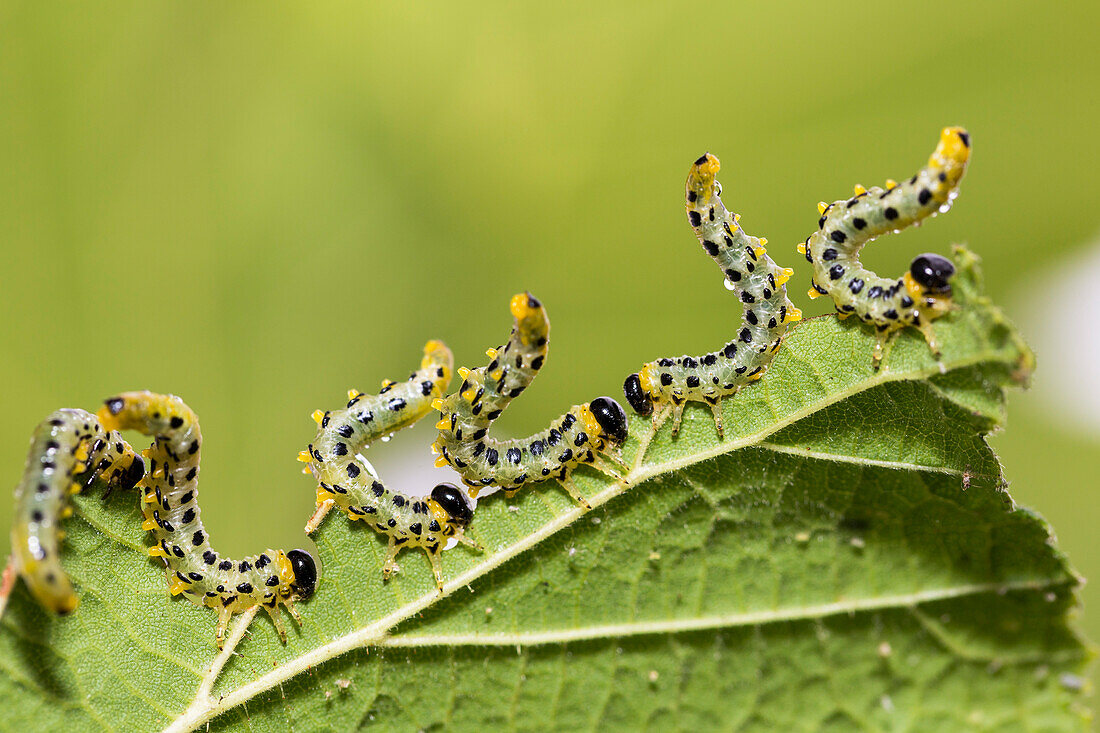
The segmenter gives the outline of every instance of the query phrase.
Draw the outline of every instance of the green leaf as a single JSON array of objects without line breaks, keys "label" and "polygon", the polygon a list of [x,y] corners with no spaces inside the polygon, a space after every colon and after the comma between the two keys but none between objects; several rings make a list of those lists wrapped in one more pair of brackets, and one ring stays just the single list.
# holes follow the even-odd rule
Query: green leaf
[{"label": "green leaf", "polygon": [[[325,573],[318,594],[301,608],[306,624],[281,646],[268,619],[240,619],[223,654],[213,648],[214,612],[168,597],[162,573],[146,558],[136,503],[131,496],[78,497],[65,564],[79,585],[83,605],[70,619],[48,618],[18,585],[0,625],[0,728],[56,728],[270,730],[369,726],[402,730],[448,727],[683,729],[1084,729],[1081,674],[1090,652],[1069,624],[1079,583],[1039,516],[1015,506],[985,436],[1004,422],[1004,389],[1029,374],[1032,356],[1009,325],[982,295],[974,256],[959,252],[958,310],[936,323],[944,354],[935,361],[918,335],[902,334],[883,372],[871,370],[872,334],[858,322],[817,317],[794,329],[766,377],[724,404],[726,439],[718,439],[707,407],[690,406],[678,440],[661,430],[625,488],[583,468],[576,479],[596,508],[583,514],[554,483],[481,501],[471,531],[486,552],[457,548],[444,554],[445,596],[437,595],[426,560],[413,552],[400,557],[404,573],[385,583],[380,579],[385,545],[369,530],[333,515],[316,536]],[[635,458],[649,422],[635,420],[625,455]]]}]

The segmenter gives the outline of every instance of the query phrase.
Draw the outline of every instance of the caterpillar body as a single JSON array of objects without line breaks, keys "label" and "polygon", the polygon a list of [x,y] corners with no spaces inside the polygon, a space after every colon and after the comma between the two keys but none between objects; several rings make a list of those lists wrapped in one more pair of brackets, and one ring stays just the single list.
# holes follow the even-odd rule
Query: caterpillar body
[{"label": "caterpillar body", "polygon": [[309,599],[317,584],[317,563],[305,550],[270,550],[235,561],[216,553],[201,522],[197,488],[202,439],[197,416],[179,397],[143,391],[122,393],[105,401],[97,416],[102,424],[110,430],[133,430],[155,437],[152,446],[143,452],[149,467],[139,486],[144,490],[141,505],[144,517],[143,529],[153,532],[154,543],[148,554],[163,559],[170,592],[218,611],[216,642],[221,648],[231,615],[262,605],[271,617],[281,641],[286,642],[286,633],[277,608],[282,604],[300,625],[301,620],[293,601]]},{"label": "caterpillar body", "polygon": [[912,260],[909,271],[898,279],[882,278],[862,265],[859,259],[860,248],[880,235],[897,231],[948,210],[957,194],[957,188],[970,158],[970,138],[966,130],[959,127],[943,128],[940,140],[927,165],[901,185],[888,180],[885,188],[856,186],[853,198],[819,205],[819,229],[797,248],[814,267],[809,297],[831,296],[842,319],[852,314],[875,328],[879,336],[872,356],[876,368],[885,355],[891,335],[909,325],[921,331],[933,353],[938,356],[939,351],[931,323],[950,309],[952,296],[949,280],[955,269],[948,259],[933,253],[921,254]]},{"label": "caterpillar body", "polygon": [[432,449],[438,454],[437,465],[450,465],[458,471],[473,497],[484,487],[496,484],[510,494],[524,486],[551,478],[557,479],[574,500],[586,507],[590,506],[571,481],[571,474],[578,465],[587,464],[621,481],[619,473],[604,461],[604,457],[621,465],[618,450],[627,437],[626,415],[619,403],[607,396],[573,407],[540,432],[525,438],[501,440],[487,436],[489,428],[512,400],[524,391],[544,364],[548,348],[549,321],[545,309],[537,299],[528,293],[520,293],[511,298],[510,308],[515,322],[509,340],[502,346],[487,351],[491,363],[473,370],[459,368],[463,381],[458,391],[432,403],[443,415],[436,427],[440,430]]},{"label": "caterpillar body", "polygon": [[657,431],[671,413],[673,420],[673,436],[679,431],[685,402],[690,401],[706,402],[711,408],[717,431],[722,437],[721,398],[737,393],[743,386],[760,378],[778,350],[789,324],[801,319],[801,311],[787,299],[785,283],[793,273],[791,269],[778,267],[766,253],[764,246],[768,240],[748,235],[739,225],[739,216],[728,211],[721,200],[721,186],[715,177],[721,165],[716,157],[707,153],[694,162],[688,177],[686,191],[688,219],[702,246],[724,272],[728,288],[736,292],[743,305],[743,313],[738,335],[721,349],[704,355],[663,358],[645,365],[624,381],[624,394],[631,405],[641,416],[653,414],[653,431]]},{"label": "caterpillar body", "polygon": [[15,490],[15,520],[11,537],[14,565],[36,600],[49,610],[62,615],[74,611],[79,602],[70,580],[60,565],[60,543],[64,536],[59,524],[61,519],[72,514],[69,496],[80,491],[98,477],[106,482],[108,493],[114,488],[133,488],[144,474],[144,462],[117,432],[105,430],[95,416],[85,410],[61,409],[50,414],[34,431],[23,477]]},{"label": "caterpillar body", "polygon": [[438,588],[443,585],[439,556],[448,539],[452,537],[477,548],[477,544],[463,535],[472,515],[472,509],[456,486],[449,484],[438,484],[427,498],[411,497],[387,488],[369,467],[355,458],[358,452],[376,440],[414,423],[430,411],[432,402],[444,393],[452,376],[453,358],[449,349],[440,341],[429,341],[425,346],[421,366],[403,382],[384,381],[380,394],[367,396],[354,391],[349,393],[350,400],[343,409],[316,412],[312,415],[320,427],[314,441],[299,456],[318,481],[317,510],[306,526],[307,534],[313,532],[334,505],[338,507],[352,520],[363,520],[378,532],[387,536],[389,543],[383,574],[386,579],[398,569],[395,561],[397,553],[405,547],[419,547],[427,554]]}]

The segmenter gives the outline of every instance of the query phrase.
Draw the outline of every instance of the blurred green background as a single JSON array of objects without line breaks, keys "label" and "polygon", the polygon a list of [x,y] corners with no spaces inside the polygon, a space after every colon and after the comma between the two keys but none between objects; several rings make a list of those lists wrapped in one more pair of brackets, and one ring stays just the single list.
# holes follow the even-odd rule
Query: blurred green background
[{"label": "blurred green background", "polygon": [[[1057,529],[1060,543],[1084,575],[1100,575],[1097,487],[1100,426],[1068,415],[1055,387],[1097,394],[1096,376],[1051,368],[1097,348],[1097,312],[1080,305],[1090,289],[1059,286],[1100,243],[1096,180],[1100,5],[1089,3],[862,3],[856,12],[824,4],[543,3],[114,3],[64,6],[13,0],[0,5],[0,242],[3,255],[0,321],[5,418],[0,424],[0,484],[16,485],[33,425],[60,405],[93,408],[116,390],[144,388],[181,394],[200,415],[204,430],[203,515],[219,548],[234,555],[299,544],[314,494],[294,458],[315,433],[310,411],[342,404],[344,390],[407,374],[427,337],[445,338],[461,363],[474,365],[508,333],[507,297],[526,288],[546,302],[554,324],[552,357],[539,380],[502,422],[515,432],[534,429],[567,406],[602,393],[618,396],[623,376],[653,357],[711,349],[726,339],[739,311],[685,223],[681,188],[690,162],[707,149],[721,157],[725,199],[750,233],[768,236],[773,258],[796,269],[791,298],[811,315],[828,310],[804,297],[809,275],[794,248],[816,225],[816,201],[845,197],[853,186],[908,176],[925,162],[945,124],[965,124],[974,138],[974,158],[952,213],[869,249],[867,261],[882,272],[900,272],[914,253],[966,241],[985,258],[989,291],[1021,325],[1040,355],[1035,391],[1011,396],[1009,430],[996,438],[1016,500],[1041,512]],[[428,464],[429,425],[371,456],[382,471],[397,471],[401,455]],[[1100,638],[1100,613],[1083,617],[1092,638]],[[10,522],[10,502],[1,502],[0,523]]]}]

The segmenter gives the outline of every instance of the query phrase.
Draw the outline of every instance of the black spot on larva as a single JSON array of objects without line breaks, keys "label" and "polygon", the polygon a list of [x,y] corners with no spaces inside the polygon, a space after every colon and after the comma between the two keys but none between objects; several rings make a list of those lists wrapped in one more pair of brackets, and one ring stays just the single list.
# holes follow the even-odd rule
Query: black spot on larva
[{"label": "black spot on larva", "polygon": [[192,467],[188,472],[185,477],[185,481],[190,481],[194,480],[197,474],[197,467]]},{"label": "black spot on larva", "polygon": [[871,298],[876,298],[881,297],[883,291],[880,286],[874,286],[868,290],[867,296]]},{"label": "black spot on larva", "polygon": [[887,220],[893,220],[898,218],[898,213],[896,209],[892,207],[887,207],[884,212],[884,215]]},{"label": "black spot on larva", "polygon": [[498,462],[499,456],[499,452],[495,449],[490,448],[486,452],[485,459],[487,464],[491,466],[495,466]]},{"label": "black spot on larva", "polygon": [[691,375],[686,378],[686,385],[690,388],[697,388],[700,383],[698,376]]},{"label": "black spot on larva", "polygon": [[394,507],[400,508],[405,507],[406,501],[404,497],[398,494],[395,494],[392,499],[392,503]]},{"label": "black spot on larva", "polygon": [[694,163],[695,166],[699,166],[704,165],[707,161],[708,155],[709,154],[705,153],[697,159]]},{"label": "black spot on larva", "polygon": [[846,235],[843,231],[839,230],[835,230],[830,233],[830,238],[835,242],[840,243],[844,243],[847,239]]},{"label": "black spot on larva", "polygon": [[189,572],[188,575],[189,579],[195,582],[202,581],[203,577],[202,574],[195,572]]},{"label": "black spot on larva", "polygon": [[827,248],[822,254],[822,259],[827,261],[831,261],[836,259],[838,255],[837,250],[833,248]]},{"label": "black spot on larva", "polygon": [[535,456],[541,456],[545,449],[545,444],[540,440],[535,440],[530,444],[529,449],[530,453]]},{"label": "black spot on larva", "polygon": [[512,447],[506,453],[506,458],[510,463],[518,465],[521,459],[521,451],[517,448]]},{"label": "black spot on larva", "polygon": [[719,250],[719,246],[715,243],[708,240],[704,240],[702,244],[707,254],[713,257],[718,255]]},{"label": "black spot on larva", "polygon": [[385,487],[379,481],[374,481],[371,487],[372,493],[377,497],[381,497],[385,492]]},{"label": "black spot on larva", "polygon": [[420,386],[421,386],[421,392],[423,396],[427,396],[431,394],[434,386],[431,381],[423,381]]},{"label": "black spot on larva", "polygon": [[242,560],[238,565],[238,571],[242,573],[250,571],[252,568],[252,564],[245,560]]},{"label": "black spot on larva", "polygon": [[687,192],[687,200],[690,202],[695,202],[697,199],[697,195],[695,191],[689,190]]},{"label": "black spot on larva", "polygon": [[845,271],[843,265],[837,264],[831,267],[829,271],[830,279],[834,281],[840,279],[843,275]]},{"label": "black spot on larva", "polygon": [[968,132],[961,131],[957,133],[959,138],[963,143],[965,147],[969,148],[970,144],[969,140],[970,140]]},{"label": "black spot on larva", "polygon": [[733,268],[725,269],[725,273],[730,282],[736,282],[740,281],[742,276],[740,272]]},{"label": "black spot on larva", "polygon": [[192,508],[188,508],[184,513],[182,517],[183,524],[188,524],[194,521],[195,517],[195,510]]},{"label": "black spot on larva", "polygon": [[407,403],[404,399],[398,398],[394,398],[387,403],[387,407],[392,411],[397,412],[405,408]]},{"label": "black spot on larva", "polygon": [[530,368],[537,371],[541,369],[544,362],[544,357],[540,355],[531,361]]},{"label": "black spot on larva", "polygon": [[348,450],[347,445],[341,442],[337,442],[333,447],[332,451],[334,455],[339,456],[343,456],[347,454]]},{"label": "black spot on larva", "polygon": [[888,309],[883,315],[887,318],[895,321],[898,317],[898,312],[894,309]]},{"label": "black spot on larva", "polygon": [[849,287],[850,291],[854,294],[858,294],[862,289],[864,285],[864,281],[859,278],[855,278],[849,282]]},{"label": "black spot on larva", "polygon": [[746,320],[752,325],[757,325],[758,321],[758,318],[753,310],[748,310],[745,314]]},{"label": "black spot on larva", "polygon": [[184,422],[182,418],[178,416],[173,416],[170,420],[170,427],[173,429],[178,429],[182,426]]},{"label": "black spot on larva", "polygon": [[746,303],[751,303],[755,302],[755,296],[751,293],[747,291],[742,291],[741,296],[742,301]]},{"label": "black spot on larva", "polygon": [[858,217],[853,219],[853,226],[858,230],[863,230],[866,226],[866,221],[863,219]]},{"label": "black spot on larva", "polygon": [[921,190],[918,196],[918,200],[921,205],[927,205],[930,200],[931,200],[932,196],[931,192],[926,188]]},{"label": "black spot on larva", "polygon": [[671,374],[667,373],[662,373],[660,377],[660,381],[663,386],[670,386],[673,381]]},{"label": "black spot on larva", "polygon": [[355,429],[350,424],[346,424],[337,428],[335,432],[344,438],[351,438]]},{"label": "black spot on larva", "polygon": [[241,594],[249,594],[253,592],[253,586],[249,583],[245,582],[237,585],[236,588],[237,592]]},{"label": "black spot on larva", "polygon": [[702,359],[702,363],[707,366],[710,366],[715,364],[717,360],[717,356],[712,353],[705,355]]},{"label": "black spot on larva", "polygon": [[204,561],[206,565],[213,565],[217,560],[217,555],[211,550],[206,550],[202,556]]},{"label": "black spot on larva", "polygon": [[589,439],[587,433],[583,431],[577,433],[574,439],[574,445],[577,447],[581,447],[587,443]]},{"label": "black spot on larva", "polygon": [[194,455],[199,449],[199,442],[200,441],[196,440],[191,443],[188,450],[189,454]]},{"label": "black spot on larva", "polygon": [[349,477],[354,479],[359,476],[360,470],[358,466],[353,463],[349,463],[346,468],[346,471]]},{"label": "black spot on larva", "polygon": [[118,415],[122,410],[124,406],[124,400],[119,397],[106,400],[105,404],[112,415]]},{"label": "black spot on larva", "polygon": [[277,576],[269,576],[265,581],[265,585],[269,587],[274,587],[279,585],[279,580]]},{"label": "black spot on larva", "polygon": [[695,211],[690,211],[688,215],[689,215],[689,220],[692,227],[697,227],[701,226],[702,221],[701,217],[699,213]]},{"label": "black spot on larva", "polygon": [[192,541],[193,546],[200,546],[205,542],[205,538],[204,534],[202,530],[198,530],[193,534]]},{"label": "black spot on larva", "polygon": [[723,349],[723,355],[727,358],[731,359],[735,356],[737,349],[737,345],[733,342],[729,342]]},{"label": "black spot on larva", "polygon": [[747,328],[743,328],[740,333],[739,336],[742,341],[747,344],[752,342],[751,331]]},{"label": "black spot on larva", "polygon": [[708,215],[709,221],[713,222],[715,219],[714,207],[710,207],[708,213]]}]

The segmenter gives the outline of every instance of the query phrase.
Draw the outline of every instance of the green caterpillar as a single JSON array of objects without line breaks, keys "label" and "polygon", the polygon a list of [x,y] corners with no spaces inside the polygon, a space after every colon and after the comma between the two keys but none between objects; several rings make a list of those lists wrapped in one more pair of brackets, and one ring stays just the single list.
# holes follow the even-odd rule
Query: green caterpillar
[{"label": "green caterpillar", "polygon": [[853,198],[819,205],[819,229],[797,248],[814,267],[809,297],[831,296],[842,319],[854,313],[860,320],[875,327],[878,337],[873,353],[873,364],[877,368],[887,351],[891,336],[907,325],[920,330],[936,357],[940,354],[931,322],[950,310],[952,293],[949,281],[955,270],[951,262],[938,254],[926,253],[913,258],[909,271],[897,279],[881,278],[861,264],[858,254],[864,245],[880,235],[898,231],[949,209],[955,197],[970,158],[970,135],[961,127],[943,128],[939,143],[926,165],[906,182],[887,181],[885,189],[874,187],[869,190],[857,185]]},{"label": "green caterpillar", "polygon": [[624,394],[638,415],[653,415],[653,432],[657,431],[671,413],[673,420],[673,436],[679,432],[685,401],[700,401],[710,405],[719,436],[724,435],[720,411],[722,397],[735,394],[745,385],[760,378],[778,350],[789,323],[800,320],[801,312],[787,299],[785,283],[794,272],[788,268],[780,268],[765,253],[766,240],[748,235],[738,226],[739,216],[728,211],[720,198],[721,186],[715,178],[721,163],[709,152],[694,162],[687,180],[686,193],[688,219],[703,248],[723,270],[728,288],[736,292],[744,307],[738,335],[720,350],[696,357],[663,358],[646,364],[624,381]]},{"label": "green caterpillar", "polygon": [[282,643],[286,643],[286,632],[277,609],[282,604],[300,625],[301,621],[293,602],[310,598],[318,581],[318,565],[308,552],[298,549],[287,552],[271,550],[236,561],[222,556],[213,549],[201,520],[197,489],[202,437],[197,416],[179,397],[143,391],[122,393],[107,400],[97,415],[106,430],[133,430],[155,437],[153,445],[142,453],[148,461],[148,471],[139,485],[143,488],[142,509],[145,520],[141,528],[152,532],[155,542],[148,555],[163,559],[171,595],[181,594],[193,602],[218,610],[216,641],[219,647],[223,646],[227,625],[232,615],[260,605],[269,613]]},{"label": "green caterpillar", "polygon": [[344,511],[350,520],[363,520],[390,540],[382,575],[387,579],[397,570],[396,555],[404,547],[419,547],[427,554],[439,589],[444,585],[439,556],[450,537],[477,548],[477,544],[463,535],[472,515],[472,509],[457,487],[450,484],[438,484],[427,498],[412,497],[389,489],[373,474],[373,470],[356,459],[357,453],[378,439],[413,424],[430,411],[433,400],[444,393],[452,377],[453,359],[450,351],[441,341],[429,341],[425,346],[420,369],[403,382],[384,381],[379,395],[365,396],[355,391],[349,392],[350,400],[344,408],[330,411],[316,411],[313,416],[319,427],[315,440],[299,456],[318,481],[317,510],[306,525],[306,533],[313,533],[334,505]]},{"label": "green caterpillar", "polygon": [[79,602],[70,580],[60,565],[60,543],[64,536],[59,521],[73,513],[68,499],[98,478],[105,480],[109,492],[114,488],[132,489],[144,475],[144,462],[117,432],[105,430],[95,415],[79,409],[60,409],[50,414],[34,431],[23,477],[15,490],[15,518],[11,538],[14,566],[37,601],[50,611],[63,615],[75,610]]},{"label": "green caterpillar", "polygon": [[484,487],[495,484],[510,494],[525,485],[555,477],[577,503],[589,508],[589,503],[578,491],[571,480],[571,472],[580,464],[588,464],[620,481],[622,477],[600,459],[605,455],[616,463],[622,463],[617,452],[627,436],[626,415],[619,403],[607,396],[573,407],[543,430],[529,437],[510,440],[500,440],[487,436],[488,429],[512,400],[525,390],[543,366],[548,348],[549,321],[544,306],[528,292],[512,297],[510,307],[515,323],[507,344],[487,352],[491,360],[487,366],[471,370],[461,367],[458,372],[464,380],[458,391],[432,404],[443,416],[436,426],[440,432],[432,448],[438,454],[437,465],[450,465],[458,471],[474,497]]}]

